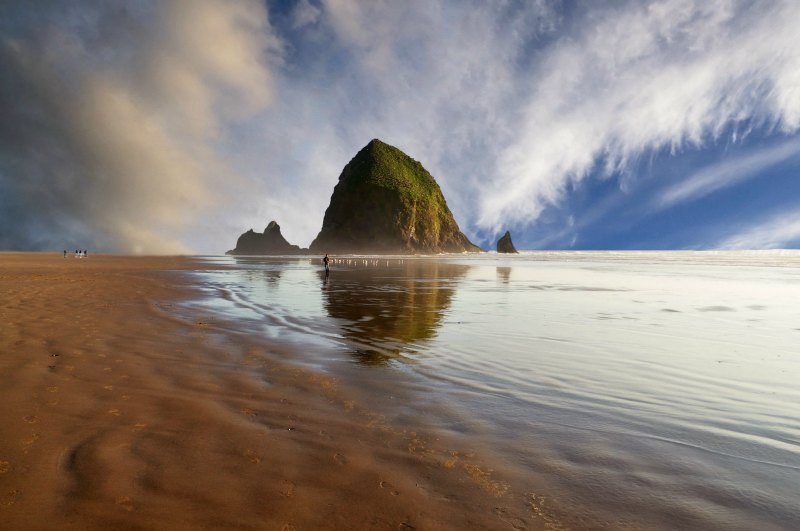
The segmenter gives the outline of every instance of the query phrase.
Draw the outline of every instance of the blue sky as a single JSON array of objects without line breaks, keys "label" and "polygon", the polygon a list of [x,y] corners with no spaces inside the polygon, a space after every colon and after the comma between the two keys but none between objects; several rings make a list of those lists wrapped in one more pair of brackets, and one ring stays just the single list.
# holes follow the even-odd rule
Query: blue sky
[{"label": "blue sky", "polygon": [[259,1],[181,0],[119,2],[86,0],[78,2],[9,2],[0,11],[0,247],[22,249],[86,248],[131,253],[220,252],[231,247],[239,233],[277,219],[290,242],[306,246],[315,236],[342,166],[372,138],[380,138],[421,161],[438,180],[460,226],[475,242],[487,248],[508,228],[519,248],[598,249],[768,248],[800,246],[800,31],[800,4],[791,1],[742,2],[718,0],[469,2],[436,0],[363,2],[344,0]]}]

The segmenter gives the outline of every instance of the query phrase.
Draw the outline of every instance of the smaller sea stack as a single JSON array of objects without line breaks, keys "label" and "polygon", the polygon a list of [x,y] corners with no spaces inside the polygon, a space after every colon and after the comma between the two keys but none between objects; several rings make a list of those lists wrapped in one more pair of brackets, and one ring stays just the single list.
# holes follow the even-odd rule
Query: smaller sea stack
[{"label": "smaller sea stack", "polygon": [[514,254],[518,252],[514,246],[511,237],[510,232],[506,230],[506,233],[498,240],[496,248],[498,253]]},{"label": "smaller sea stack", "polygon": [[244,233],[238,238],[236,247],[232,250],[226,252],[230,255],[283,255],[300,254],[304,251],[296,245],[290,244],[281,234],[280,226],[273,220],[268,224],[263,233],[257,233],[251,229]]}]

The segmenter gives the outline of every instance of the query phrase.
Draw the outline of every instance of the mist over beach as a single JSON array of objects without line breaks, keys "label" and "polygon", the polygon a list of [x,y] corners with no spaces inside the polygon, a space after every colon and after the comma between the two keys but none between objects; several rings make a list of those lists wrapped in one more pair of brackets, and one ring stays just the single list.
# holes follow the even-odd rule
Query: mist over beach
[{"label": "mist over beach", "polygon": [[800,348],[800,186],[800,4],[787,1],[689,0],[563,1],[147,0],[0,2],[0,403],[0,529],[796,529],[800,520]]}]

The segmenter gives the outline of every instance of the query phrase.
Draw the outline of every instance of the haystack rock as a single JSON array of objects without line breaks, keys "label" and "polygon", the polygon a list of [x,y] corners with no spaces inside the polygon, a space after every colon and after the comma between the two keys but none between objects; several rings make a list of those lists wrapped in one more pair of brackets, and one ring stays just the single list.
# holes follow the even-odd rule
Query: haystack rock
[{"label": "haystack rock", "polygon": [[225,253],[231,255],[280,255],[301,254],[304,250],[300,249],[297,245],[292,245],[282,236],[280,227],[275,221],[271,221],[265,229],[263,233],[257,233],[251,229],[244,233],[239,237],[235,248]]},{"label": "haystack rock", "polygon": [[397,148],[374,139],[356,154],[343,170],[334,189],[329,206],[325,212],[322,229],[310,246],[310,252],[397,254],[481,251],[460,230],[435,179],[421,164]]},{"label": "haystack rock", "polygon": [[519,253],[514,246],[511,237],[510,232],[506,230],[506,233],[498,240],[496,248],[498,253],[508,253],[506,254]]}]

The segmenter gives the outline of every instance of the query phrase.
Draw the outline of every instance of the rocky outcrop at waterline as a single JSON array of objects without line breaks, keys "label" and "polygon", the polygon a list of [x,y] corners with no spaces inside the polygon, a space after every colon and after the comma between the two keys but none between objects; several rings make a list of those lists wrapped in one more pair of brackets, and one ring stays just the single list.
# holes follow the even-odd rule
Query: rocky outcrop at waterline
[{"label": "rocky outcrop at waterline", "polygon": [[506,232],[498,241],[496,247],[497,252],[499,253],[514,254],[518,252],[514,246],[511,237],[510,232],[506,230]]},{"label": "rocky outcrop at waterline", "polygon": [[421,164],[397,148],[374,138],[343,169],[324,216],[322,229],[309,247],[312,253],[347,253],[402,254],[480,251],[460,230],[435,179]]},{"label": "rocky outcrop at waterline", "polygon": [[235,248],[225,253],[231,255],[285,255],[302,254],[308,250],[299,248],[299,246],[290,244],[281,234],[280,226],[273,220],[268,224],[263,233],[257,233],[251,229],[241,235],[238,239]]}]

